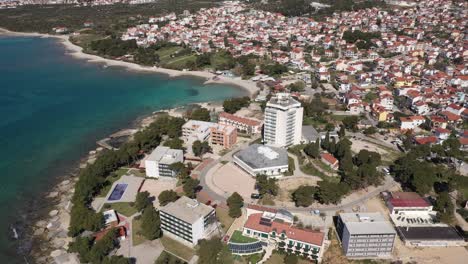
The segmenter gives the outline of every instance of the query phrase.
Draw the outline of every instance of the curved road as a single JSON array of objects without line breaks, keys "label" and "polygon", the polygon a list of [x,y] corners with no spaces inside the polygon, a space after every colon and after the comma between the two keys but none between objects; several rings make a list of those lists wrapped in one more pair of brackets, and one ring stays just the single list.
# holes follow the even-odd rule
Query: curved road
[{"label": "curved road", "polygon": [[[393,187],[397,184],[391,176],[385,176],[385,183],[374,190],[352,201],[343,204],[326,206],[322,207],[290,207],[268,206],[264,206],[267,207],[277,209],[285,209],[289,211],[294,212],[300,213],[309,212],[313,210],[319,210],[325,212],[333,212],[341,210],[350,209],[380,194],[380,192],[387,190]],[[225,202],[228,197],[227,193],[222,195],[218,193],[211,189],[207,183],[206,175],[211,169],[222,161],[232,161],[232,155],[246,145],[244,144],[227,153],[227,154],[222,157],[216,160],[214,160],[200,171],[199,172],[199,178],[202,189],[204,191],[211,197],[213,201],[217,201],[218,203]]]}]

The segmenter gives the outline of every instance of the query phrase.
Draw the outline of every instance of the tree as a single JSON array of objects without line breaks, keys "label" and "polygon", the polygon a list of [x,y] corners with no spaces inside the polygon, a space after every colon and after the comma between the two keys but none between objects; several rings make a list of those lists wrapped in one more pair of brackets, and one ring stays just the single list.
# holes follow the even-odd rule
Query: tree
[{"label": "tree", "polygon": [[297,264],[298,262],[298,257],[294,254],[286,254],[283,260],[285,264]]},{"label": "tree", "polygon": [[192,111],[189,115],[189,119],[195,120],[206,121],[210,121],[211,119],[209,110],[205,108],[201,107]]},{"label": "tree", "polygon": [[135,204],[135,208],[139,211],[143,210],[144,209],[148,206],[151,205],[150,195],[149,192],[145,191],[143,192],[139,192],[136,197]]},{"label": "tree", "polygon": [[113,228],[101,239],[98,241],[96,241],[91,250],[89,253],[89,261],[92,263],[101,263],[101,262],[118,244],[117,238],[118,230],[115,228]]},{"label": "tree", "polygon": [[326,149],[324,150],[329,150],[330,144],[330,135],[328,130],[325,137],[325,138],[322,142],[322,148]]},{"label": "tree", "polygon": [[335,204],[341,201],[342,197],[348,193],[349,189],[349,188],[346,183],[337,183],[326,181],[321,181],[319,182],[318,183],[318,187],[316,195],[317,199],[322,203],[328,204],[331,203]]},{"label": "tree", "polygon": [[289,85],[288,86],[289,90],[292,92],[300,92],[304,91],[305,87],[305,83],[302,81],[298,81]]},{"label": "tree", "polygon": [[185,148],[183,146],[184,141],[178,138],[174,138],[172,139],[168,139],[168,140],[164,142],[164,146],[168,147],[172,149],[179,149],[184,150]]},{"label": "tree", "polygon": [[236,192],[234,192],[227,200],[227,204],[229,207],[229,216],[231,216],[233,218],[237,218],[241,216],[242,214],[241,208],[243,207],[244,203],[242,196],[241,196]]},{"label": "tree", "polygon": [[150,205],[144,209],[141,218],[141,227],[142,235],[149,240],[153,240],[161,237],[162,235],[162,231],[160,227],[161,223],[159,214],[152,205]]},{"label": "tree", "polygon": [[197,251],[199,258],[198,262],[205,264],[229,264],[233,263],[232,255],[226,245],[223,244],[220,239],[215,237],[209,240],[203,239],[199,241],[199,247]]},{"label": "tree", "polygon": [[304,147],[304,152],[309,156],[313,157],[315,159],[319,158],[320,154],[320,148],[319,150],[320,142],[319,138],[318,137],[315,143],[311,143],[307,144],[305,148]]},{"label": "tree", "polygon": [[340,125],[340,129],[338,133],[338,134],[340,138],[341,139],[345,137],[346,133],[344,125]]},{"label": "tree", "polygon": [[357,130],[357,124],[359,120],[357,116],[346,116],[342,121],[343,124],[345,128],[350,130],[355,131]]},{"label": "tree", "polygon": [[77,237],[74,241],[70,243],[69,247],[69,251],[78,253],[79,257],[81,263],[85,263],[89,262],[88,255],[93,243],[93,239],[89,237]]},{"label": "tree", "polygon": [[256,180],[256,187],[258,190],[260,195],[262,196],[266,194],[269,194],[275,196],[279,193],[278,192],[279,187],[276,179],[269,177],[265,175],[257,175]]},{"label": "tree", "polygon": [[437,216],[442,222],[449,223],[453,220],[454,214],[454,206],[448,193],[449,192],[443,192],[441,193],[440,193],[436,201],[434,209],[438,211]]},{"label": "tree", "polygon": [[225,112],[232,114],[236,113],[239,110],[244,107],[248,107],[250,104],[250,99],[247,95],[246,97],[236,98],[228,99],[223,102],[223,108]]},{"label": "tree", "polygon": [[210,147],[208,142],[204,141],[204,143],[198,140],[192,143],[192,150],[195,156],[201,157],[204,154],[212,151],[211,147]]},{"label": "tree", "polygon": [[376,133],[377,133],[377,129],[374,127],[372,126],[367,128],[362,132],[366,135],[372,135]]},{"label": "tree", "polygon": [[365,150],[367,149],[363,149],[359,151],[359,153],[355,156],[354,161],[355,165],[360,166],[364,164],[370,164],[374,166],[375,167],[380,166],[381,162],[381,156],[379,153],[371,151]]},{"label": "tree", "polygon": [[307,207],[311,205],[313,203],[316,190],[317,189],[313,186],[302,185],[296,189],[292,194],[293,200],[294,201],[296,206],[298,207],[302,206],[303,207]]},{"label": "tree", "polygon": [[179,196],[178,195],[175,191],[171,190],[164,190],[159,194],[158,199],[160,206],[164,206],[167,205],[167,204],[175,201],[178,200]]},{"label": "tree", "polygon": [[132,263],[131,259],[125,257],[120,255],[118,256],[115,255],[110,257],[105,258],[101,264],[130,264]]},{"label": "tree", "polygon": [[195,198],[197,189],[200,182],[199,181],[199,180],[188,177],[183,185],[183,190],[186,195],[187,196],[191,198]]}]

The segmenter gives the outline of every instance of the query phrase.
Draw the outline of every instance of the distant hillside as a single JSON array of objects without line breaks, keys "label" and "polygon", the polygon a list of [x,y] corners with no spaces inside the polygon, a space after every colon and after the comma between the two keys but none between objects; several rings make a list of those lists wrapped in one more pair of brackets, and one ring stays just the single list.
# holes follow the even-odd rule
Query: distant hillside
[{"label": "distant hillside", "polygon": [[281,13],[287,16],[296,16],[309,15],[313,17],[318,17],[330,15],[334,12],[346,11],[350,11],[379,6],[385,6],[385,1],[381,0],[254,0],[251,5],[252,7],[268,11]]}]

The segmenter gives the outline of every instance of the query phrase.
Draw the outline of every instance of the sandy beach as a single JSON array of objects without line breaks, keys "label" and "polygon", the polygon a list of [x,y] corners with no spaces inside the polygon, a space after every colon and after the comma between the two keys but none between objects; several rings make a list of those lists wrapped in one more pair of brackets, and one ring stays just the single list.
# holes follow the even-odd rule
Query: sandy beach
[{"label": "sandy beach", "polygon": [[[150,72],[167,75],[172,78],[187,76],[192,76],[205,79],[204,84],[213,84],[218,83],[227,84],[241,88],[247,92],[251,98],[259,91],[259,89],[254,81],[247,80],[243,80],[239,77],[233,78],[217,75],[207,71],[182,71],[162,68],[160,67],[152,67],[144,66],[129,62],[104,58],[96,55],[84,53],[82,47],[74,44],[70,41],[70,35],[55,35],[36,33],[13,32],[0,27],[0,35],[21,36],[26,36],[50,38],[55,38],[59,40],[61,44],[63,44],[67,51],[67,54],[75,58],[85,60],[92,63],[101,63],[109,67],[114,66],[119,67],[123,67],[131,71],[146,72]],[[216,80],[212,78],[217,77]]]}]

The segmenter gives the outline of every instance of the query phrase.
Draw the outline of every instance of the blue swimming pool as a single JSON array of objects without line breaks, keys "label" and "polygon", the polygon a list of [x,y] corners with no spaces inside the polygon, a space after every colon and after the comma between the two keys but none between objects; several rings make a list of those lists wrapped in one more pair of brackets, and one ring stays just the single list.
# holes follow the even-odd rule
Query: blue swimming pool
[{"label": "blue swimming pool", "polygon": [[129,184],[117,184],[113,190],[111,194],[108,199],[110,201],[116,201],[121,199],[128,185]]}]

